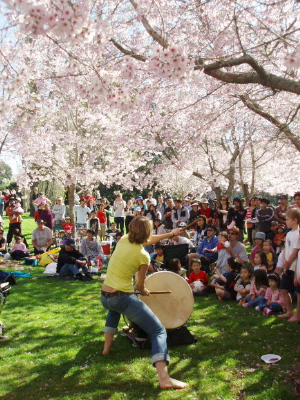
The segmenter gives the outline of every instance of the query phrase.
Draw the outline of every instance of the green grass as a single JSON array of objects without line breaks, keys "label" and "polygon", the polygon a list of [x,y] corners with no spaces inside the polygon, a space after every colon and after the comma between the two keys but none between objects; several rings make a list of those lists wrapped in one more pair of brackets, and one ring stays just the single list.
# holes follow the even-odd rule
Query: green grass
[{"label": "green grass", "polygon": [[[235,399],[260,400],[286,400],[297,399],[293,391],[294,383],[291,377],[299,367],[299,326],[274,318],[267,318],[253,310],[242,309],[231,302],[218,303],[215,296],[196,298],[193,314],[186,325],[199,337],[197,344],[170,348],[171,362],[169,369],[172,376],[189,382],[189,388],[179,391],[162,391],[158,388],[154,369],[150,363],[150,350],[134,349],[128,339],[121,336],[116,337],[113,354],[109,357],[102,356],[103,332],[106,312],[99,303],[101,283],[97,281],[81,283],[48,278],[41,279],[43,268],[35,267],[32,271],[25,267],[31,274],[31,279],[19,279],[17,285],[13,287],[5,305],[1,318],[6,326],[7,341],[0,343],[0,400],[7,400],[97,400],[155,400],[184,399],[231,400]],[[260,360],[260,356],[267,353],[279,354],[283,359],[277,365],[267,365]],[[28,229],[30,220],[25,219],[24,232]]]}]

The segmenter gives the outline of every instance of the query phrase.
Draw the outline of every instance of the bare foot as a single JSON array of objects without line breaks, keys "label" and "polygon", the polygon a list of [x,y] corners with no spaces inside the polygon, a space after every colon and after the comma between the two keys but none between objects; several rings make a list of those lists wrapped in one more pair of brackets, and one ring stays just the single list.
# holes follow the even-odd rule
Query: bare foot
[{"label": "bare foot", "polygon": [[293,317],[293,314],[286,313],[284,314],[278,315],[278,318],[289,318]]},{"label": "bare foot", "polygon": [[107,355],[111,354],[112,350],[112,348],[108,349],[105,349],[105,347],[102,353],[103,355]]},{"label": "bare foot", "polygon": [[300,320],[300,318],[295,315],[294,315],[286,321],[291,322],[299,322]]},{"label": "bare foot", "polygon": [[223,302],[223,298],[219,296],[218,295],[218,300],[219,302]]},{"label": "bare foot", "polygon": [[171,388],[178,389],[183,389],[187,387],[188,385],[189,384],[169,377],[168,378],[160,380],[159,384],[161,389],[173,389]]},{"label": "bare foot", "polygon": [[247,303],[243,303],[242,305],[244,308],[248,308],[248,304]]}]

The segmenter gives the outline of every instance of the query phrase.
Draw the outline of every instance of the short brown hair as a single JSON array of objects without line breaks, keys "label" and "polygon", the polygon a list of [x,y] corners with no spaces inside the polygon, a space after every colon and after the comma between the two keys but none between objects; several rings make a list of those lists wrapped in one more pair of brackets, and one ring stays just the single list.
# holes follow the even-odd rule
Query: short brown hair
[{"label": "short brown hair", "polygon": [[286,214],[286,218],[287,217],[293,220],[297,220],[298,224],[300,224],[300,209],[298,208],[292,208],[294,209],[289,209]]},{"label": "short brown hair", "polygon": [[152,233],[153,228],[151,220],[143,216],[140,216],[136,217],[130,222],[129,227],[129,232],[128,236],[130,244],[131,243],[142,244],[147,242],[147,241],[150,237]]}]

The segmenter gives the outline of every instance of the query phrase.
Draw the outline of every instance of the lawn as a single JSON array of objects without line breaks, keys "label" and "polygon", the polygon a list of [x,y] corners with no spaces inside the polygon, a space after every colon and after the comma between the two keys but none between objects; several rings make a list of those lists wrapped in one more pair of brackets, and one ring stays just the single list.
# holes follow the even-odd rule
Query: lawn
[{"label": "lawn", "polygon": [[[113,355],[107,357],[102,356],[103,330],[106,312],[99,303],[100,281],[87,282],[67,281],[43,277],[43,269],[39,267],[24,267],[32,276],[28,279],[18,279],[17,285],[12,288],[1,317],[6,327],[7,341],[0,343],[1,351],[0,373],[1,377],[0,400],[49,400],[53,399],[68,400],[118,400],[191,399],[226,400],[241,399],[288,400],[297,398],[296,380],[299,380],[299,324],[291,324],[276,318],[269,318],[259,314],[254,310],[242,309],[232,302],[218,303],[215,296],[196,298],[193,312],[186,326],[198,336],[197,344],[170,348],[171,362],[169,370],[172,376],[189,382],[189,387],[181,391],[163,391],[158,388],[154,370],[150,363],[150,350],[135,349],[127,338],[116,336]],[[274,365],[265,364],[260,358],[265,353],[275,353],[282,357],[281,361]],[[29,218],[24,220],[24,233],[35,226]]]}]

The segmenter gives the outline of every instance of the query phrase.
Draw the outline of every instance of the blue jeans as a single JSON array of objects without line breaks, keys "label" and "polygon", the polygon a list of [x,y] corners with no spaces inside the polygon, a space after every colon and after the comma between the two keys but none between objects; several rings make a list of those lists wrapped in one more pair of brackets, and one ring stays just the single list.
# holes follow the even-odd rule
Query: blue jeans
[{"label": "blue jeans", "polygon": [[152,365],[159,361],[164,361],[168,364],[170,359],[167,348],[167,336],[166,331],[156,316],[147,305],[142,302],[135,294],[131,293],[118,292],[116,297],[107,297],[102,294],[100,300],[103,306],[109,310],[106,320],[104,331],[106,333],[114,334],[117,333],[117,329],[121,314],[123,314],[131,321],[135,323],[147,333],[151,339],[152,349]]},{"label": "blue jeans", "polygon": [[265,301],[264,297],[263,296],[259,296],[257,297],[252,301],[248,301],[248,307],[253,307],[253,308],[257,306],[260,306],[260,304]]},{"label": "blue jeans", "polygon": [[78,274],[79,272],[79,268],[82,268],[83,273],[87,273],[88,272],[88,268],[85,266],[80,265],[80,266],[77,264],[64,264],[61,269],[60,268],[59,274],[61,277],[68,276],[74,276]]},{"label": "blue jeans", "polygon": [[279,312],[283,311],[282,306],[280,304],[276,303],[272,303],[268,305],[266,305],[267,301],[266,299],[262,299],[265,301],[260,302],[258,305],[260,309],[260,311],[264,311],[262,310],[266,307],[270,309],[274,312]]}]

